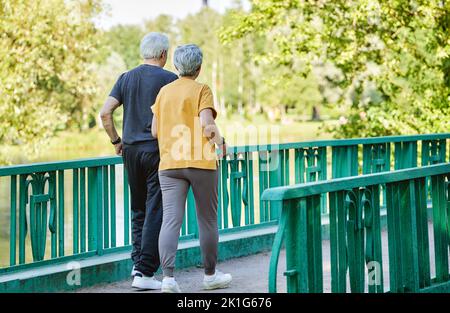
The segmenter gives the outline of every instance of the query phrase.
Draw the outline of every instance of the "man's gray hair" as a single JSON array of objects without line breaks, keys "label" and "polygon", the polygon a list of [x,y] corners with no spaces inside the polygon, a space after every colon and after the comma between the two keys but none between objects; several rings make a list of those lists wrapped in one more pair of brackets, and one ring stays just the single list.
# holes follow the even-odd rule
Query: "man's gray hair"
[{"label": "man's gray hair", "polygon": [[194,76],[199,69],[202,63],[203,55],[201,49],[197,45],[193,44],[187,44],[189,45],[178,46],[174,53],[174,64],[181,77],[182,76]]},{"label": "man's gray hair", "polygon": [[154,58],[159,59],[163,52],[168,52],[169,46],[169,40],[167,36],[161,33],[155,32],[150,32],[142,38],[140,45],[140,49],[141,55],[144,59],[150,59]]}]

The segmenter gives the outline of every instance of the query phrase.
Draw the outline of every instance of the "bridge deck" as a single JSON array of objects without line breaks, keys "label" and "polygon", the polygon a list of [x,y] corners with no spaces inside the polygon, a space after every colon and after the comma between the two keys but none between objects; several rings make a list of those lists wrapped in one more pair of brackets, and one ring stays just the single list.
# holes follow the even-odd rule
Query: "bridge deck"
[{"label": "bridge deck", "polygon": [[[251,292],[267,292],[268,288],[268,267],[270,256],[270,252],[265,252],[245,257],[237,258],[218,263],[218,269],[224,272],[230,272],[233,276],[233,281],[230,288],[206,292],[234,292],[238,293]],[[203,292],[201,283],[203,278],[203,269],[194,267],[183,269],[176,271],[175,275],[182,291],[196,293]],[[131,277],[129,280],[108,284],[104,284],[87,288],[80,289],[76,292],[109,293],[147,292],[153,293],[158,291],[141,291],[131,288]],[[284,279],[278,283],[281,292],[285,292],[286,288]],[[284,269],[285,265],[284,257],[284,250],[280,260],[280,269]],[[161,275],[157,275],[157,279],[161,279]]]},{"label": "bridge deck", "polygon": [[[229,260],[219,263],[218,267],[221,271],[233,274],[233,281],[230,288],[208,292],[228,292],[243,293],[248,292],[263,293],[268,292],[268,277],[270,256],[270,252],[265,252],[257,254]],[[203,269],[194,267],[176,271],[176,278],[183,292],[188,292],[195,293],[204,292],[201,287],[201,281],[203,277]],[[77,292],[103,293],[118,293],[139,292],[131,287],[131,279],[115,283],[98,285],[91,287],[78,289]],[[323,270],[324,292],[331,292],[330,240],[323,240],[322,249],[324,263]],[[385,229],[382,233],[383,255],[383,275],[385,291],[389,289],[389,278],[387,233]],[[280,255],[277,284],[278,292],[286,292],[286,279],[282,274],[285,270],[285,251],[283,250]],[[435,276],[434,257],[434,246],[432,224],[429,222],[430,256],[431,276]],[[156,276],[161,279],[161,274]],[[148,292],[160,292],[158,291],[145,291]]]}]

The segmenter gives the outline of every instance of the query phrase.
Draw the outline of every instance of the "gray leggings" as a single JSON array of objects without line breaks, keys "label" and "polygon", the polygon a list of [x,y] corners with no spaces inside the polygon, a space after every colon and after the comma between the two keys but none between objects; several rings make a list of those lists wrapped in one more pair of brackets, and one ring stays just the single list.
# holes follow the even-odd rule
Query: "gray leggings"
[{"label": "gray leggings", "polygon": [[204,266],[205,274],[210,275],[214,274],[217,261],[218,239],[217,209],[218,201],[217,187],[218,179],[218,175],[216,170],[211,170],[192,168],[184,168],[182,169],[172,169],[159,171],[159,179],[162,192],[163,212],[163,219],[159,239],[159,250],[162,270],[164,276],[172,277],[175,265],[175,258],[177,250],[179,236],[184,216],[186,199],[189,188],[191,185],[194,194],[199,231],[200,247]]}]

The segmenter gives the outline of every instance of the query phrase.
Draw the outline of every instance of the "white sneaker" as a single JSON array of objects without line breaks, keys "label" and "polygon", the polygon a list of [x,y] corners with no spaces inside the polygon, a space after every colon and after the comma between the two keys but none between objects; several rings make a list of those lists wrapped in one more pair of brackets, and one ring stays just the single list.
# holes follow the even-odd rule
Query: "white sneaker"
[{"label": "white sneaker", "polygon": [[232,280],[232,278],[231,274],[225,274],[217,270],[216,271],[214,275],[206,275],[204,276],[203,285],[204,289],[209,290],[215,289],[226,288],[228,287]]},{"label": "white sneaker", "polygon": [[157,280],[156,280],[154,276],[151,277],[145,276],[138,272],[134,277],[132,284],[132,287],[142,290],[154,290],[161,289],[161,282]]},{"label": "white sneaker", "polygon": [[137,271],[135,265],[133,265],[131,273],[132,278],[133,277],[138,273],[139,273],[141,272]]},{"label": "white sneaker", "polygon": [[178,284],[175,280],[174,277],[164,277],[162,281],[161,290],[162,293],[181,293],[181,290]]}]

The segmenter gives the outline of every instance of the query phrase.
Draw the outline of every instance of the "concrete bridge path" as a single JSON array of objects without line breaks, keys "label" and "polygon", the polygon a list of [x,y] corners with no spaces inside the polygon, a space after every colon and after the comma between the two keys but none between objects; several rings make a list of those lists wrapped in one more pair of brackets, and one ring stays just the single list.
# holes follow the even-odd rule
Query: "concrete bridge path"
[{"label": "concrete bridge path", "polygon": [[[237,293],[246,293],[250,292],[259,293],[268,293],[268,279],[269,265],[271,252],[263,252],[254,255],[227,260],[219,263],[217,268],[223,272],[227,272],[233,274],[233,281],[229,288],[211,291],[206,291],[202,290],[203,269],[194,267],[176,270],[176,278],[181,288],[182,292],[191,293],[213,292],[226,293],[230,292]],[[102,284],[91,287],[78,289],[76,292],[101,293],[116,293],[143,292],[156,293],[160,291],[138,291],[131,287],[131,276],[130,279],[124,281],[106,284]],[[324,262],[323,267],[323,272],[324,292],[331,292],[330,240],[323,240],[322,249],[323,258]],[[384,291],[388,290],[389,286],[388,250],[387,233],[385,229],[382,233],[383,276],[384,284]],[[283,274],[286,268],[285,250],[281,250],[278,268],[277,287],[277,292],[286,292],[286,278]],[[430,257],[431,276],[435,277],[433,231],[431,222],[429,223]],[[160,273],[157,278],[162,278]],[[348,280],[347,286],[350,285]],[[350,292],[349,286],[347,291]]]},{"label": "concrete bridge path", "polygon": [[[192,293],[209,292],[220,292],[225,293],[230,292],[239,293],[252,292],[263,293],[268,292],[268,275],[270,256],[270,252],[265,252],[245,257],[236,258],[218,263],[218,269],[224,272],[232,273],[233,281],[229,288],[210,291],[206,291],[202,290],[203,269],[194,267],[184,269],[176,270],[175,275],[182,292]],[[130,279],[123,281],[114,283],[97,285],[92,287],[82,288],[75,292],[103,293],[127,293],[132,292],[147,293],[154,293],[160,291],[138,291],[131,287],[131,276]],[[280,253],[279,271],[284,271],[285,267],[285,252]],[[286,286],[284,279],[278,282],[280,292],[286,292]],[[161,274],[155,276],[159,279],[162,278]]]}]

